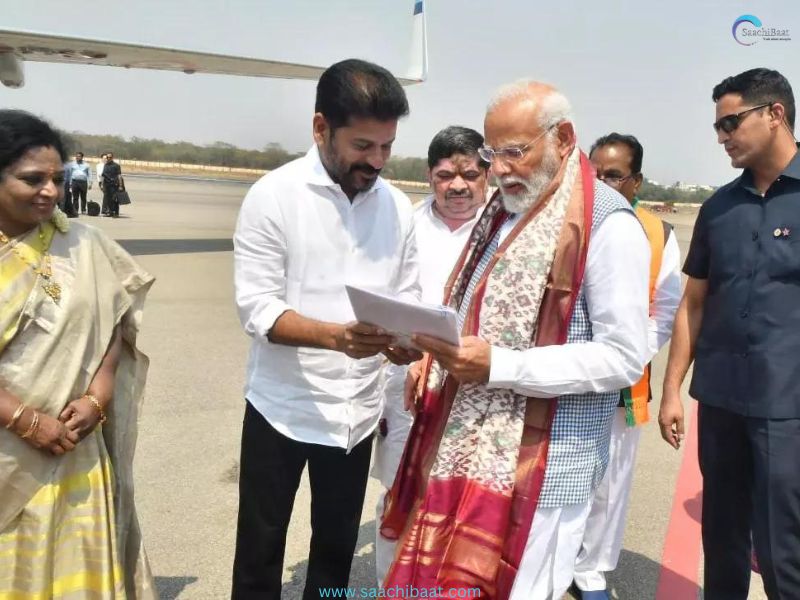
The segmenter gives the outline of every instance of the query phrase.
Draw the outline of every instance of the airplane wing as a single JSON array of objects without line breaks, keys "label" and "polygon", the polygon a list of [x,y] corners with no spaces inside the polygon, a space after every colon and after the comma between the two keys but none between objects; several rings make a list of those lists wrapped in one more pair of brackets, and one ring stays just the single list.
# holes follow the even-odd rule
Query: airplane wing
[{"label": "airplane wing", "polygon": [[[97,65],[129,68],[177,71],[189,74],[200,73],[294,79],[317,80],[327,67],[245,57],[206,53],[166,47],[161,47],[16,30],[0,29],[0,82],[9,87],[22,87],[24,83],[23,61]],[[421,0],[415,0],[411,66],[409,74],[397,79],[404,85],[425,81],[427,70],[427,53],[424,17]]]}]

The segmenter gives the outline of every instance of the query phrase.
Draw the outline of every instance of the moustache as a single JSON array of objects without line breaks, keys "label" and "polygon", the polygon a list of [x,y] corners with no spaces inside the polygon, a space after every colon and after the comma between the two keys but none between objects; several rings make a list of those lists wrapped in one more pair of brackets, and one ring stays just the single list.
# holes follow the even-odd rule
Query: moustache
[{"label": "moustache", "polygon": [[361,172],[366,175],[371,176],[375,176],[380,175],[381,169],[376,169],[368,164],[355,164],[350,167],[349,172],[353,173],[357,171]]},{"label": "moustache", "polygon": [[511,176],[505,176],[507,177],[498,178],[497,181],[500,187],[506,187],[511,185],[518,184],[524,186],[526,190],[529,190],[529,182],[525,179],[519,177]]},{"label": "moustache", "polygon": [[445,196],[446,199],[472,199],[472,192],[450,192],[448,191]]}]

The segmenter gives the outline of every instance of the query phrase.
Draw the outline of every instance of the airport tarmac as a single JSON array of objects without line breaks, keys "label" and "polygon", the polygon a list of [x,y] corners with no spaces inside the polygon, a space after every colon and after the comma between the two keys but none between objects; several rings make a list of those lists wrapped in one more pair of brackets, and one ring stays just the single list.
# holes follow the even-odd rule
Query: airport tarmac
[{"label": "airport tarmac", "polygon": [[[121,219],[80,217],[120,241],[157,280],[148,298],[140,346],[151,360],[144,411],[140,424],[135,468],[137,501],[145,542],[162,599],[220,600],[229,597],[237,508],[237,482],[239,443],[244,404],[242,391],[249,340],[243,333],[234,308],[231,239],[240,203],[249,187],[244,184],[130,177],[126,178],[133,204],[122,208]],[[652,406],[652,421],[643,429],[624,545],[618,569],[608,578],[614,599],[656,599],[660,579],[671,585],[658,593],[659,600],[687,600],[699,597],[696,582],[701,581],[700,562],[690,559],[699,547],[699,490],[690,476],[673,511],[673,500],[683,456],[661,440],[655,420],[657,403]],[[283,598],[293,600],[301,597],[310,531],[308,485],[304,477],[297,497],[285,555]],[[380,484],[370,479],[350,585],[355,588],[374,587],[375,504]],[[680,213],[667,216],[674,223],[683,255],[688,247],[694,214]],[[690,563],[688,576],[661,565],[668,533],[672,552]],[[663,351],[654,362],[653,388],[658,396],[666,355]],[[758,577],[754,577],[752,598],[765,598]],[[688,416],[693,402],[686,398]],[[89,196],[98,200],[96,188]]]}]

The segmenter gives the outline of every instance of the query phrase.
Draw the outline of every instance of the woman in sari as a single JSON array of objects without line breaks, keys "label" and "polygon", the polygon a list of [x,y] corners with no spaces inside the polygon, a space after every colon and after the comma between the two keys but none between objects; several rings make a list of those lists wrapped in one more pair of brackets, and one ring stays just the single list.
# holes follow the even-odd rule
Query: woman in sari
[{"label": "woman in sari", "polygon": [[139,407],[148,361],[135,347],[144,297],[153,280],[123,249],[96,229],[68,219],[56,208],[62,189],[66,154],[61,138],[47,123],[22,111],[0,110],[0,599],[156,598],[142,543],[133,502],[132,463]]}]

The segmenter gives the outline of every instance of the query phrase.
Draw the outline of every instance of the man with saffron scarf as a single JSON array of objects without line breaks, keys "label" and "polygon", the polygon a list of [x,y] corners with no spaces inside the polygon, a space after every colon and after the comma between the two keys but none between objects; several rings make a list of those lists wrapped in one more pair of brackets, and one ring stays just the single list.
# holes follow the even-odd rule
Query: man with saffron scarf
[{"label": "man with saffron scarf", "polygon": [[[649,420],[648,404],[651,397],[650,382],[650,368],[649,363],[642,377],[636,384],[621,391],[619,403],[613,421],[607,471],[593,498],[582,545],[577,559],[574,579],[582,600],[608,600],[605,573],[616,569],[623,541],[627,509],[642,424]],[[679,246],[671,226],[642,206],[636,197],[643,180],[642,172],[643,148],[635,136],[612,133],[598,139],[591,148],[590,157],[599,179],[622,194],[631,204],[647,235],[651,251],[649,278],[650,312],[648,334],[648,359],[652,359],[670,339],[674,317],[681,297]]]},{"label": "man with saffron scarf", "polygon": [[415,421],[381,521],[381,535],[398,541],[396,556],[383,585],[387,588],[410,585],[418,588],[479,589],[483,599],[560,598],[570,584],[593,492],[603,476],[607,460],[611,423],[620,390],[641,378],[647,353],[649,247],[643,230],[625,198],[595,178],[590,162],[577,148],[569,101],[554,88],[537,82],[523,81],[502,88],[490,103],[485,120],[486,145],[480,149],[501,187],[483,212],[445,290],[448,304],[458,311],[463,329],[459,348],[419,334],[414,342],[429,354],[408,376],[409,401],[416,383],[422,383]]}]

